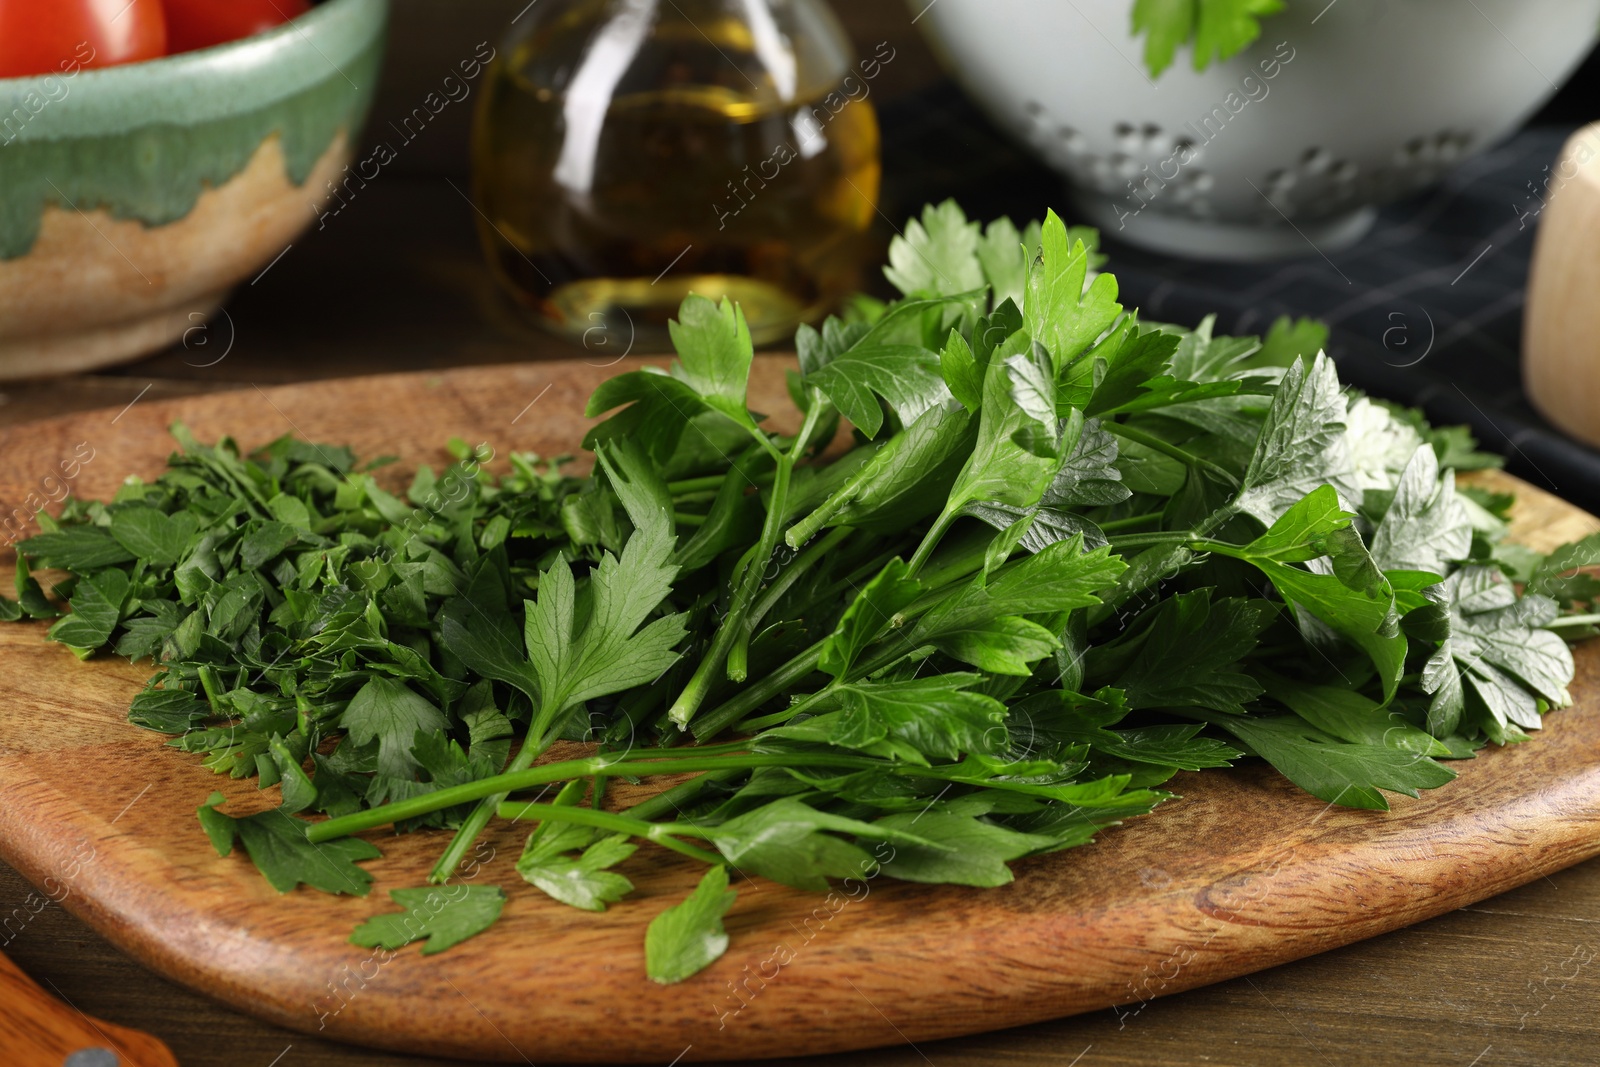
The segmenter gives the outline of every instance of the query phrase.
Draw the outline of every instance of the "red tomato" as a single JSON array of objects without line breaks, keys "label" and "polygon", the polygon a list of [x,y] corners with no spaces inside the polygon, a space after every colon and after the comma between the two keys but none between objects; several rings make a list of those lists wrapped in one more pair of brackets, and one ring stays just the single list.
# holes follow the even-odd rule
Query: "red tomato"
[{"label": "red tomato", "polygon": [[79,68],[108,66],[156,58],[166,53],[166,25],[160,0],[0,0],[0,78],[76,72]]},{"label": "red tomato", "polygon": [[308,0],[163,0],[167,17],[169,52],[176,53],[208,47],[260,33],[310,11]]}]

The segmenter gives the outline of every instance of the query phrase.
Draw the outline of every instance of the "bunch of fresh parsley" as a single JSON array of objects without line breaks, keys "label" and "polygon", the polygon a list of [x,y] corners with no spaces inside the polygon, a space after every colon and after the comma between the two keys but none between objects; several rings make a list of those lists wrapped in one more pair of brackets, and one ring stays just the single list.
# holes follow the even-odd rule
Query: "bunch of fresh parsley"
[{"label": "bunch of fresh parsley", "polygon": [[[252,454],[227,439],[205,447],[177,427],[180,450],[155,482],[130,481],[107,503],[74,500],[22,548],[11,618],[57,616],[29,566],[71,572],[54,590],[72,606],[48,632],[83,658],[103,650],[159,664],[130,717],[216,770],[281,788],[279,808],[237,819],[206,799],[199,820],[221,855],[239,845],[276,888],[365,894],[375,846],[351,835],[383,826],[451,831],[428,886],[393,893],[401,908],[358,927],[352,940],[389,949],[424,937],[435,952],[487,928],[506,904],[501,888],[459,880],[476,837],[494,817],[532,825],[515,874],[572,908],[600,911],[628,897],[627,861],[642,843],[672,849],[710,867],[694,895],[654,917],[645,936],[649,974],[663,983],[689,977],[725,951],[730,868],[812,890],[849,876],[994,887],[1012,880],[1011,861],[1071,847],[1164,801],[1170,777],[1259,755],[1317,798],[1367,809],[1452,779],[1445,761],[1526,737],[1544,711],[1565,704],[1574,661],[1560,632],[1589,634],[1593,617],[1567,615],[1598,589],[1578,568],[1600,561],[1593,538],[1545,557],[1502,543],[1510,499],[1456,488],[1454,470],[1492,465],[1465,436],[1342,389],[1315,323],[1280,321],[1264,342],[1144,322],[1118,304],[1115,278],[1098,272],[1093,232],[1069,230],[1054,214],[1021,230],[1005,219],[981,228],[951,203],[927,210],[891,248],[888,278],[905,295],[799,331],[791,395],[802,417],[794,434],[772,433],[746,404],[752,342],[739,308],[690,296],[672,327],[677,363],[618,375],[593,394],[593,473],[580,479],[523,454],[498,478],[482,471],[489,450],[452,443],[458,462],[439,474],[423,468],[401,500],[344,449],[283,438]],[[616,778],[674,783],[652,799],[618,809],[606,788]],[[558,738],[589,743],[580,758],[539,762]]]}]

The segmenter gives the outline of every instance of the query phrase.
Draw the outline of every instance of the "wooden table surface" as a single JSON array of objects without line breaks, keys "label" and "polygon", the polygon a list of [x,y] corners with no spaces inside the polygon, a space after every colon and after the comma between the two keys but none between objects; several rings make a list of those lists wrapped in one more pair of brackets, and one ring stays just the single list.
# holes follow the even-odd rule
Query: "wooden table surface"
[{"label": "wooden table surface", "polygon": [[[1590,1065],[1600,1062],[1600,895],[1600,859],[1415,927],[1256,975],[1149,1003],[1135,1014],[1106,1012],[988,1035],[849,1055],[783,1061],[797,1067],[1067,1065],[1311,1064],[1337,1067],[1381,1061],[1447,1067]],[[191,332],[188,343],[133,365],[73,379],[0,386],[0,452],[35,419],[72,410],[122,407],[147,399],[297,380],[546,358],[581,352],[525,326],[497,296],[478,255],[459,165],[464,127],[442,128],[323,228],[306,234],[258,283],[241,288],[223,318]],[[7,868],[0,867],[0,948],[41,984],[89,1014],[149,1031],[167,1042],[185,1067],[371,1067],[445,1062],[353,1049],[258,1022],[143,971]],[[426,64],[492,36],[523,0],[398,0],[392,64],[373,122],[405,112],[424,91]],[[838,9],[861,46],[889,38],[900,52],[880,88],[887,95],[926,85],[935,69],[900,0],[854,0]],[[892,1004],[884,1004],[883,1043],[899,1045]],[[598,363],[616,354],[597,344],[590,353]]]}]

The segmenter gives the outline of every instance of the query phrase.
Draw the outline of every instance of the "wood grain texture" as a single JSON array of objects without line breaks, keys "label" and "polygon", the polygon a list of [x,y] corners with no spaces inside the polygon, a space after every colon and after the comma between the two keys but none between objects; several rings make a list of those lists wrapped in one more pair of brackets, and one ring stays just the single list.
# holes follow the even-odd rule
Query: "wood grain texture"
[{"label": "wood grain texture", "polygon": [[[577,915],[518,882],[510,866],[521,834],[501,828],[490,834],[482,875],[511,896],[501,924],[466,948],[423,960],[412,947],[385,964],[342,940],[349,929],[386,905],[386,890],[420,885],[443,835],[380,836],[374,893],[364,900],[301,891],[279,898],[240,856],[218,859],[193,820],[194,805],[220,785],[235,812],[271,807],[277,793],[222,779],[124,721],[126,704],[149,670],[108,660],[79,664],[32,625],[0,629],[0,856],[38,885],[69,884],[64,905],[133,956],[172,979],[288,1027],[406,1051],[509,1060],[627,1061],[730,1060],[938,1039],[1133,1002],[1241,975],[1443,914],[1600,853],[1600,670],[1597,649],[1579,650],[1578,706],[1559,713],[1536,741],[1457,765],[1459,780],[1385,814],[1328,808],[1261,766],[1178,777],[1179,800],[1078,850],[1019,864],[1014,885],[987,891],[870,881],[834,900],[747,880],[728,922],[734,945],[726,957],[690,982],[664,989],[643,978],[642,929],[692,885],[694,866],[644,849],[623,867],[639,892],[601,916]],[[180,417],[203,439],[228,432],[253,445],[287,431],[436,464],[450,435],[549,454],[569,449],[580,434],[582,400],[596,382],[622,368],[569,363],[353,380],[155,403],[37,423],[7,452],[0,499],[13,500],[86,443],[95,451],[74,486],[91,497],[111,492],[126,473],[156,474],[167,451],[165,424]],[[1520,482],[1522,540],[1545,547],[1600,524]],[[782,360],[758,363],[752,406],[782,412]]]},{"label": "wood grain texture", "polygon": [[0,1004],[7,1006],[0,1016],[0,1051],[9,1067],[60,1067],[72,1054],[100,1049],[115,1053],[124,1067],[178,1067],[175,1058],[164,1044],[150,1035],[123,1028],[88,1016],[45,992],[4,956],[0,954]]},{"label": "wood grain texture", "polygon": [[[770,1061],[776,1067],[1064,1067],[1081,1054],[1077,1067],[1284,1067],[1285,1063],[1352,1067],[1373,1062],[1380,1048],[1386,1062],[1425,1067],[1483,1067],[1593,1067],[1600,1028],[1592,1006],[1600,1000],[1600,966],[1581,964],[1597,952],[1594,921],[1600,896],[1600,860],[1592,860],[1496,897],[1391,933],[1259,972],[1132,1007],[1102,1010],[1010,1029],[911,1045]],[[362,1048],[283,1029],[153,975],[59,906],[46,906],[5,949],[31,975],[91,1015],[139,1027],[163,1038],[185,1067],[459,1067],[480,1062]],[[25,904],[38,893],[14,870],[0,863],[0,914]],[[879,1024],[885,1041],[899,1041],[893,1004]]]}]

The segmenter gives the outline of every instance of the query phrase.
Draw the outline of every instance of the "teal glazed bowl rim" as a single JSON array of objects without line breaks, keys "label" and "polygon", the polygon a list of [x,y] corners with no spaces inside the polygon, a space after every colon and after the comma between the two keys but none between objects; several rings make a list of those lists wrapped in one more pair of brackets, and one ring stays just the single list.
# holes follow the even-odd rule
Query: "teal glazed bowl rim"
[{"label": "teal glazed bowl rim", "polygon": [[120,134],[152,124],[191,125],[228,117],[244,110],[257,110],[294,95],[328,79],[330,73],[349,79],[342,67],[360,56],[382,35],[387,22],[388,0],[329,0],[299,18],[257,35],[205,49],[129,64],[64,73],[0,79],[0,120],[15,111],[30,94],[48,99],[62,82],[70,82],[71,90],[49,122],[26,122],[6,145]]},{"label": "teal glazed bowl rim", "polygon": [[157,228],[187,217],[207,189],[219,189],[244,170],[270,137],[279,136],[291,184],[302,187],[341,132],[353,140],[369,109],[379,77],[388,17],[388,0],[330,0],[297,19],[261,34],[201,50],[133,64],[0,80],[0,266],[32,254],[48,208],[104,211]]}]

